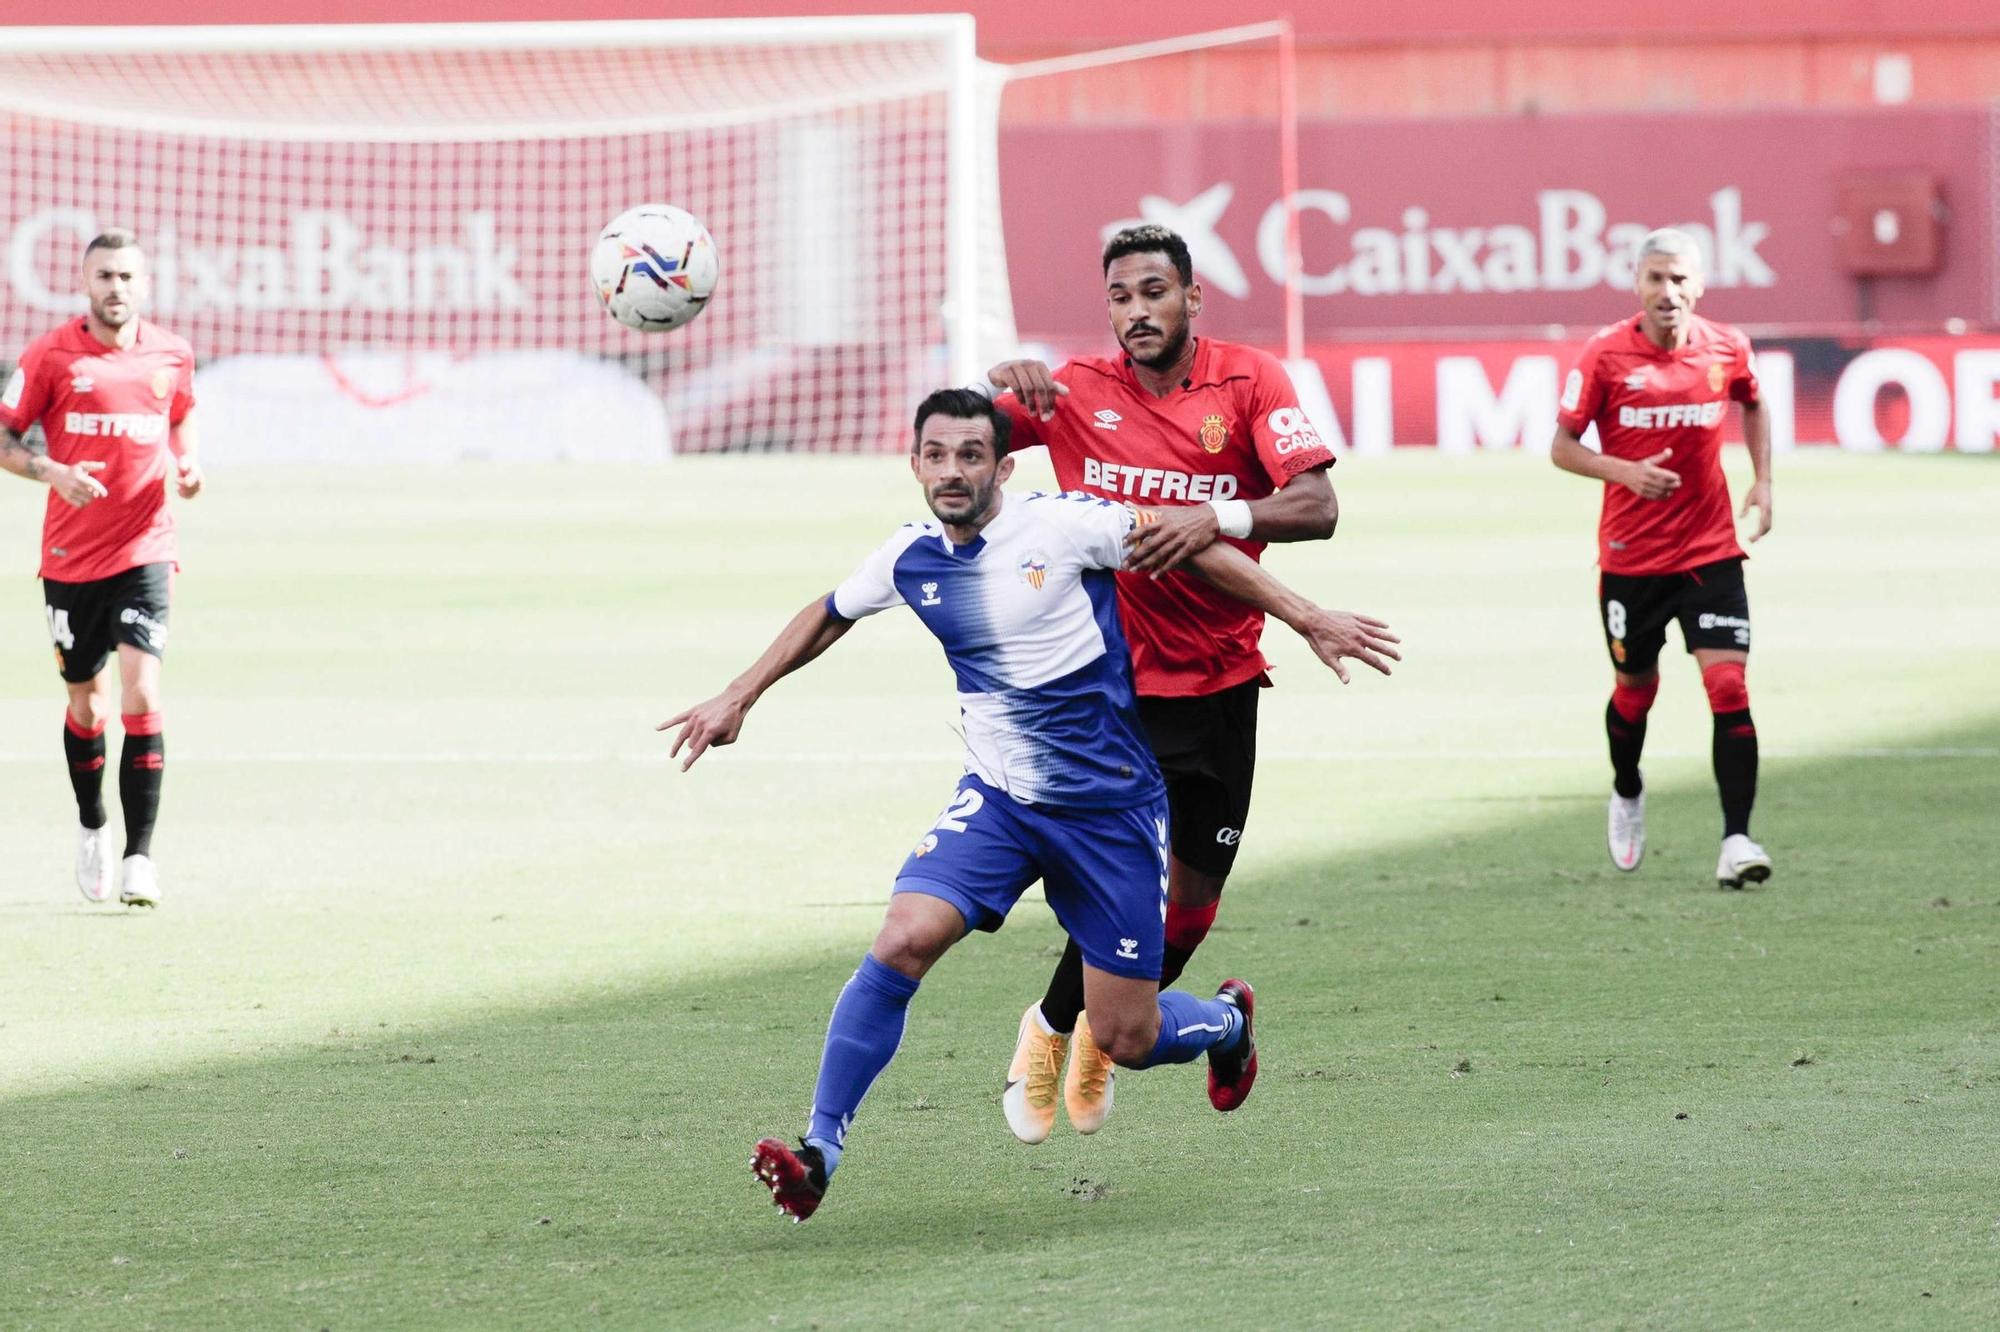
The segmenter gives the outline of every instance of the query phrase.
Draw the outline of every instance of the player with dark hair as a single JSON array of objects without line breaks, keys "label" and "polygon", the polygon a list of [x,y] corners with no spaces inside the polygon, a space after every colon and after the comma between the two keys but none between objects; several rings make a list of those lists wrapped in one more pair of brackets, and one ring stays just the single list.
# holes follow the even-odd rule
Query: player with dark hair
[{"label": "player with dark hair", "polygon": [[[164,490],[170,471],[182,498],[194,498],[204,486],[196,450],[191,347],[137,314],[150,286],[144,255],[132,233],[114,229],[89,241],[82,266],[89,311],[30,344],[0,399],[0,468],[49,485],[40,564],[49,629],[68,696],[63,745],[80,819],[76,868],[78,889],[92,902],[108,900],[112,887],[102,783],[112,691],[109,657],[117,655],[124,742],[118,771],[126,840],[118,898],[128,905],[157,906],[161,893],[150,853],[164,766],[159,684],[176,554],[174,523]],[[23,436],[39,421],[47,440],[46,457],[27,447]]]},{"label": "player with dark hair", "polygon": [[[1327,472],[1335,457],[1310,424],[1282,365],[1264,351],[1194,335],[1203,297],[1185,241],[1167,228],[1147,225],[1117,232],[1101,253],[1107,308],[1119,355],[1075,358],[1054,372],[1037,360],[1008,361],[989,372],[1023,445],[1046,445],[1061,487],[1161,509],[1161,521],[1133,533],[1131,558],[1116,579],[1120,612],[1133,655],[1141,721],[1165,777],[1172,814],[1172,857],[1162,984],[1176,980],[1211,926],[1247,822],[1255,764],[1258,694],[1269,682],[1259,645],[1263,616],[1176,567],[1218,540],[1257,559],[1265,543],[1327,539],[1334,531],[1339,509]],[[1083,957],[1072,939],[1041,1000],[1023,1012],[1002,1100],[1009,1127],[1025,1143],[1045,1140],[1054,1124],[1058,1094],[1078,1132],[1097,1132],[1113,1106],[1113,1072],[1094,1022],[1084,1021]],[[1378,621],[1351,616],[1340,623],[1349,654],[1386,674],[1396,640]],[[1229,1108],[1229,1089],[1216,1085],[1210,1095],[1218,1108]]]},{"label": "player with dark hair", "polygon": [[[1257,1073],[1251,986],[1227,980],[1212,1000],[1159,988],[1168,862],[1166,793],[1135,711],[1131,661],[1119,624],[1111,573],[1129,557],[1125,537],[1153,516],[1143,509],[1075,493],[1004,498],[1002,487],[1012,470],[1008,419],[975,390],[933,393],[917,411],[911,466],[936,522],[905,525],[832,592],[802,609],[753,666],[716,697],[667,720],[684,770],[711,747],[736,741],[749,708],[780,678],[819,656],[864,616],[907,604],[939,640],[956,677],[966,749],[965,772],[950,803],[902,865],[881,930],[833,1008],[807,1131],[796,1150],[774,1137],[758,1142],[751,1165],[782,1211],[802,1221],[820,1205],[858,1106],[901,1042],[910,1002],[928,970],[970,930],[997,930],[1022,892],[1039,878],[1051,906],[1084,953],[1084,983],[1098,1039],[1109,1057],[1133,1069],[1209,1056],[1211,1084],[1228,1089],[1231,1107],[1248,1095]],[[1348,652],[1342,621],[1292,594],[1239,552],[1217,544],[1194,555],[1193,566],[1221,592],[1262,606],[1296,628],[1330,666]]]},{"label": "player with dark hair", "polygon": [[[1605,718],[1614,778],[1608,813],[1608,842],[1612,863],[1623,872],[1637,869],[1645,850],[1644,787],[1639,765],[1668,622],[1677,620],[1687,649],[1696,659],[1713,714],[1712,762],[1724,817],[1717,883],[1731,889],[1764,882],[1772,875],[1772,858],[1748,836],[1760,756],[1745,678],[1751,632],[1743,562],[1720,458],[1729,403],[1740,403],[1755,478],[1736,517],[1758,512],[1752,543],[1772,527],[1771,444],[1749,340],[1736,329],[1698,317],[1693,308],[1703,291],[1701,251],[1688,234],[1668,229],[1651,232],[1640,245],[1635,286],[1641,313],[1592,336],[1565,382],[1551,460],[1561,469],[1605,482],[1599,537],[1600,611],[1615,682]],[[1594,423],[1602,451],[1586,448],[1579,436]]]}]

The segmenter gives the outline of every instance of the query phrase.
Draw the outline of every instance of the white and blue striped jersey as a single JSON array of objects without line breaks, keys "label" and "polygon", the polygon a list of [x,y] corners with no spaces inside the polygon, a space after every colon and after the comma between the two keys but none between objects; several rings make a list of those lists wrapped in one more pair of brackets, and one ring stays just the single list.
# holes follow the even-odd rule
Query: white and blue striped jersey
[{"label": "white and blue striped jersey", "polygon": [[1119,622],[1113,572],[1124,559],[1124,539],[1138,519],[1129,507],[1080,492],[1005,497],[1000,511],[971,543],[958,546],[936,522],[905,525],[826,598],[828,613],[850,621],[907,603],[940,642],[957,679],[969,773],[1025,803],[1125,809],[1159,797],[1165,788],[1137,714],[1129,650]]}]

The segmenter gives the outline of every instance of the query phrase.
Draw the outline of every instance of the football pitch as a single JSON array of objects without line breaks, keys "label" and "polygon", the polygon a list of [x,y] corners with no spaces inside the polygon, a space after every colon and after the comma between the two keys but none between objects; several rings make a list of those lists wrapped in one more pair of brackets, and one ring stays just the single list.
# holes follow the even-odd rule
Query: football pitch
[{"label": "football pitch", "polygon": [[84,904],[69,880],[74,812],[58,749],[60,697],[32,578],[41,488],[1,484],[0,840],[0,1327],[886,1327],[1980,1326],[2000,1322],[2000,481],[1994,459],[1811,453],[1779,458],[1777,527],[1748,569],[1756,639],[1749,686],[1765,753],[1755,832],[1778,864],[1763,890],[1723,894],[1712,880],[1719,830],[1699,676],[1671,637],[1648,744],[1650,850],[1637,874],[1617,875],[1604,852],[1606,665],[1593,601],[1596,488],[1521,455],[1350,459],[1335,470],[1344,516],[1332,543],[1274,550],[1270,567],[1325,604],[1382,614],[1404,638],[1404,667],[1342,687],[1276,626],[1255,809],[1217,927],[1189,970],[1190,989],[1242,974],[1258,986],[1261,1081],[1240,1113],[1209,1110],[1200,1065],[1123,1074],[1107,1129],[1024,1148],[1007,1135],[996,1098],[1021,1010],[1044,983],[1061,935],[1034,891],[1001,934],[970,939],[925,981],[900,1055],[864,1105],[825,1207],[804,1227],[784,1224],[746,1168],[754,1139],[800,1131],[831,1001],[874,934],[891,874],[945,802],[959,769],[949,671],[911,616],[879,616],[765,698],[738,744],[679,774],[654,723],[713,692],[922,502],[899,458],[682,459],[658,468],[215,469],[207,496],[180,509],[184,554],[164,689],[169,770],[156,851],[167,903],[154,914]]}]

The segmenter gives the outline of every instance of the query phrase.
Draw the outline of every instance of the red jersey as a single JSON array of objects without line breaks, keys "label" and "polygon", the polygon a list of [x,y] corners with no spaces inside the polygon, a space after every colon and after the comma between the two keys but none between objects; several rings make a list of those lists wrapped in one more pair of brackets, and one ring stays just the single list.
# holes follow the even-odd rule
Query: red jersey
[{"label": "red jersey", "polygon": [[[1306,418],[1288,376],[1277,359],[1255,348],[1200,338],[1189,375],[1180,388],[1160,399],[1141,386],[1126,358],[1078,357],[1053,376],[1070,390],[1044,423],[1009,396],[998,401],[1013,419],[1017,446],[1047,445],[1061,487],[1151,507],[1267,497],[1299,473],[1332,464],[1333,455]],[[1121,573],[1117,577],[1122,624],[1132,652],[1137,692],[1150,697],[1208,695],[1262,676],[1267,665],[1259,646],[1264,616],[1189,574],[1177,571],[1159,578]],[[1233,541],[1254,559],[1265,548],[1261,542]]]},{"label": "red jersey", "polygon": [[93,474],[109,494],[77,509],[51,490],[47,500],[40,576],[64,582],[96,581],[141,565],[175,560],[174,525],[164,486],[169,473],[169,433],[195,406],[192,387],[193,356],[189,343],[142,319],[131,346],[108,348],[78,317],[29,345],[0,401],[0,425],[22,434],[38,420],[42,423],[51,460],[66,464],[99,460],[107,465]]},{"label": "red jersey", "polygon": [[1640,461],[1671,447],[1674,455],[1663,465],[1681,475],[1681,486],[1664,499],[1646,500],[1622,485],[1606,484],[1600,523],[1600,566],[1605,572],[1634,575],[1675,573],[1742,554],[1720,456],[1729,402],[1757,403],[1759,391],[1749,339],[1734,328],[1691,315],[1688,340],[1673,352],[1659,348],[1642,332],[1639,316],[1601,330],[1586,343],[1564,386],[1558,420],[1578,436],[1594,422],[1604,455]]}]

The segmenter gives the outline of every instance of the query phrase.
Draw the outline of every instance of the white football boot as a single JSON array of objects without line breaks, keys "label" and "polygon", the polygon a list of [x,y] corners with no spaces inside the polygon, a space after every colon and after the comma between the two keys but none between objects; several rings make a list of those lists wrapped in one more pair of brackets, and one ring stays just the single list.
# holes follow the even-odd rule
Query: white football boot
[{"label": "white football boot", "polygon": [[1064,1064],[1070,1041],[1067,1035],[1045,1031],[1037,1002],[1024,1011],[1017,1037],[1017,1047],[1008,1071],[1002,1098],[1003,1110],[1011,1132],[1023,1143],[1036,1144],[1046,1140],[1052,1130],[1062,1089]]},{"label": "white football boot", "polygon": [[1643,858],[1646,840],[1645,821],[1645,798],[1643,790],[1638,796],[1628,799],[1613,793],[1608,804],[1608,847],[1611,860],[1618,870],[1628,872],[1635,870]]},{"label": "white football boot", "polygon": [[85,899],[95,904],[109,901],[113,893],[112,875],[108,855],[109,825],[95,829],[79,826],[75,869],[77,886]]},{"label": "white football boot", "polygon": [[1716,876],[1720,887],[1724,889],[1737,889],[1766,882],[1772,876],[1772,861],[1766,850],[1742,833],[1723,838]]},{"label": "white football boot", "polygon": [[133,855],[124,858],[121,869],[121,888],[119,899],[121,903],[132,906],[157,907],[161,899],[157,872],[149,856]]}]

